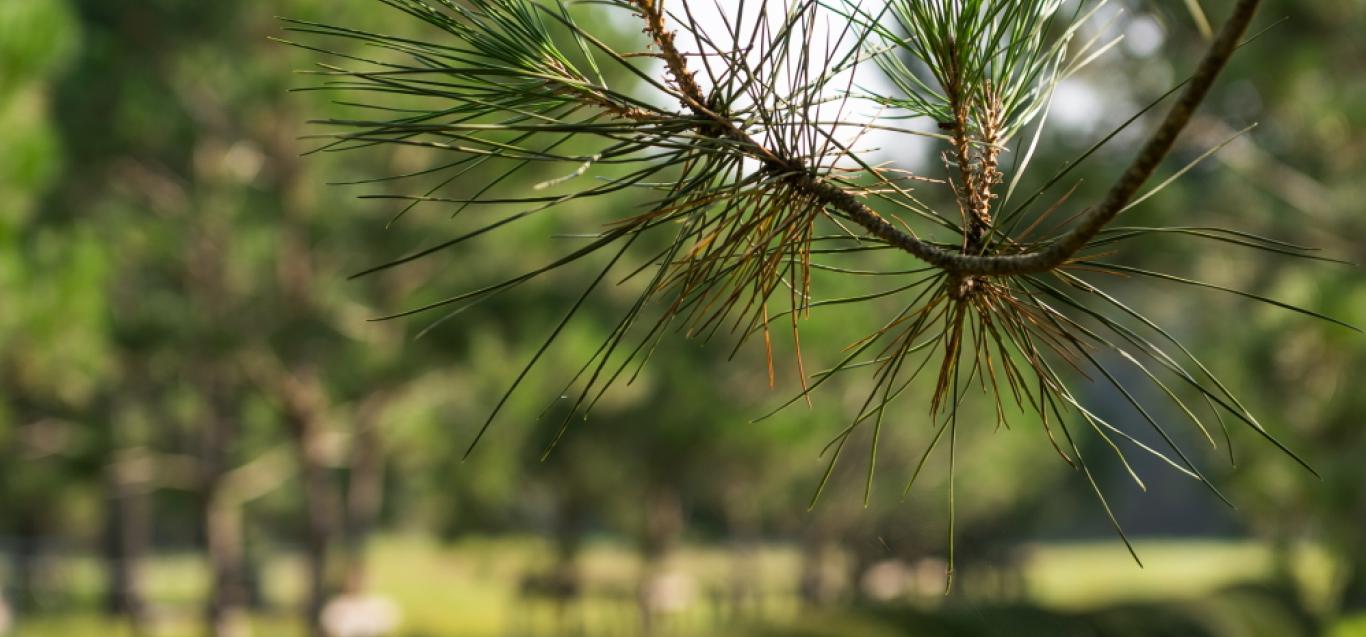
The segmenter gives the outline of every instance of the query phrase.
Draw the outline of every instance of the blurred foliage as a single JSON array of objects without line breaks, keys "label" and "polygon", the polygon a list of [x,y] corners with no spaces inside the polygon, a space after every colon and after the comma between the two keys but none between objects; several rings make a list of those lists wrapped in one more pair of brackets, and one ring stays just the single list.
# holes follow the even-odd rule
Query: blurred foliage
[{"label": "blurred foliage", "polygon": [[[357,449],[383,452],[381,526],[444,540],[533,532],[551,541],[498,576],[508,592],[522,572],[547,569],[559,545],[592,554],[595,539],[616,546],[731,546],[717,561],[744,555],[744,546],[782,542],[796,555],[774,587],[796,592],[803,562],[831,546],[857,570],[888,559],[932,563],[944,550],[944,472],[930,469],[907,502],[900,492],[934,430],[911,400],[902,425],[885,430],[875,497],[863,506],[864,457],[840,465],[820,505],[805,509],[825,467],[818,456],[871,389],[865,381],[840,381],[807,406],[751,423],[797,389],[795,365],[779,360],[777,388],[770,391],[762,352],[668,342],[636,382],[613,389],[588,421],[576,417],[552,455],[540,461],[569,409],[557,396],[635,298],[619,289],[595,296],[510,401],[488,439],[467,459],[464,454],[487,414],[584,286],[571,272],[553,274],[430,327],[421,321],[366,321],[563,254],[577,214],[536,219],[493,242],[464,243],[459,260],[433,259],[355,282],[346,275],[455,236],[471,226],[440,206],[420,206],[386,229],[400,205],[356,194],[392,194],[389,185],[325,186],[429,167],[434,157],[417,150],[317,154],[306,119],[348,112],[318,92],[289,92],[318,56],[267,40],[284,34],[275,15],[406,31],[415,25],[379,3],[364,0],[182,1],[0,0],[0,334],[0,547],[8,552],[4,598],[45,621],[95,610],[105,582],[66,593],[41,556],[107,551],[113,501],[146,498],[145,550],[193,552],[179,578],[150,577],[148,599],[180,610],[204,602],[207,485],[222,481],[239,495],[247,563],[266,571],[266,595],[280,598],[299,565],[269,566],[307,542],[308,508],[289,386],[316,388],[319,456],[336,499],[348,498]],[[1174,634],[1254,634],[1243,628],[1301,630],[1300,603],[1321,623],[1366,607],[1366,464],[1365,398],[1353,383],[1366,364],[1366,340],[1231,296],[1181,297],[1138,280],[1120,280],[1117,296],[1169,323],[1249,400],[1252,411],[1325,477],[1319,481],[1252,436],[1234,432],[1236,469],[1222,447],[1199,456],[1240,509],[1232,514],[1157,463],[1135,462],[1151,493],[1138,492],[1117,466],[1100,473],[1122,520],[1144,535],[1214,533],[1266,540],[1272,567],[1248,576],[1271,584],[1163,606],[1011,611],[998,600],[949,601],[946,611],[825,609],[794,634],[907,634],[906,625],[964,635],[1009,622],[1072,630],[1167,625]],[[1320,248],[1327,256],[1366,263],[1361,201],[1366,200],[1366,84],[1361,66],[1366,6],[1355,0],[1269,1],[1261,25],[1288,16],[1243,51],[1167,169],[1173,170],[1254,120],[1261,126],[1131,213],[1136,222],[1223,225]],[[965,411],[958,498],[963,570],[1006,568],[1019,561],[1020,540],[1088,538],[1109,533],[1103,515],[1030,421],[994,432],[990,410]],[[1033,162],[1046,168],[1070,159],[1189,69],[1203,42],[1184,2],[1126,2],[1133,14],[1115,23],[1130,39],[1063,89],[1067,110]],[[1360,324],[1366,323],[1366,289],[1358,268],[1304,263],[1173,240],[1126,251],[1125,259],[1259,292]],[[424,582],[423,567],[446,566],[433,552],[406,557],[381,547],[374,589],[425,602],[408,613],[442,615],[449,600]],[[807,359],[808,371],[832,365],[851,334],[877,325],[872,307],[866,315],[812,319],[803,326],[803,346],[822,344],[833,360]],[[1080,172],[1075,200],[1093,199],[1129,157],[1128,137]],[[87,624],[28,634],[106,634],[103,619],[73,619]],[[478,189],[494,175],[477,171],[447,186],[452,193]],[[532,170],[510,187],[523,188],[562,175]],[[1102,574],[1133,568],[1116,545]],[[681,521],[670,530],[656,521],[673,501]],[[1103,386],[1087,386],[1097,403],[1120,404]],[[883,152],[924,162],[911,145]],[[1305,542],[1323,547],[1321,560],[1303,558]],[[1201,2],[1215,21],[1229,2]],[[493,542],[477,554],[520,555]],[[1153,550],[1149,562],[1192,561]],[[358,435],[372,417],[378,437]],[[1208,568],[1239,571],[1233,559]],[[1116,423],[1140,426],[1116,409]]]}]

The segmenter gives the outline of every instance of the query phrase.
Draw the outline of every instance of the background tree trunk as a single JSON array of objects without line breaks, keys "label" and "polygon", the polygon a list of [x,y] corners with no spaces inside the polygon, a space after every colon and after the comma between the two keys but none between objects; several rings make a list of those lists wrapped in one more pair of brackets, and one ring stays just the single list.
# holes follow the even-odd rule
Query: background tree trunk
[{"label": "background tree trunk", "polygon": [[638,594],[642,632],[646,635],[655,634],[658,630],[659,611],[658,586],[664,573],[664,561],[672,551],[682,531],[684,522],[682,504],[677,492],[671,487],[656,486],[648,490],[644,507],[645,517],[642,538],[642,568]]},{"label": "background tree trunk", "polygon": [[387,393],[377,392],[367,397],[360,406],[355,417],[344,523],[346,577],[343,591],[354,594],[364,592],[368,586],[368,564],[366,558],[369,537],[378,522],[383,506],[385,461],[382,432],[379,427],[379,419],[388,400]]},{"label": "background tree trunk", "polygon": [[203,478],[202,482],[204,538],[211,576],[211,588],[207,612],[210,634],[216,637],[243,637],[250,634],[246,610],[248,598],[244,577],[244,533],[241,501],[228,489],[229,452],[236,438],[236,423],[232,422],[220,378],[212,378],[204,384],[211,412],[203,426],[202,455]]},{"label": "background tree trunk", "polygon": [[118,461],[108,464],[105,477],[107,491],[104,542],[106,561],[107,584],[105,605],[107,612],[126,618],[134,634],[143,634],[145,630],[145,603],[143,595],[142,561],[150,541],[150,501],[143,489],[131,480]]},{"label": "background tree trunk", "polygon": [[763,600],[761,594],[761,582],[760,563],[758,551],[760,543],[760,523],[757,504],[749,495],[750,491],[744,483],[737,482],[727,490],[723,504],[726,524],[730,537],[731,572],[730,577],[729,604],[732,622],[740,620],[749,615],[760,617],[763,612]]},{"label": "background tree trunk", "polygon": [[24,615],[35,611],[41,598],[41,555],[40,555],[42,531],[36,512],[32,511],[20,521],[14,544],[12,560],[13,570],[12,599],[9,600],[14,614],[21,619]]},{"label": "background tree trunk", "polygon": [[221,477],[217,480],[210,480],[206,488],[204,521],[205,525],[205,539],[212,580],[208,612],[211,635],[215,637],[241,637],[250,634],[246,621],[247,592],[244,580],[243,524],[240,504],[224,491]]},{"label": "background tree trunk", "polygon": [[302,472],[306,511],[305,549],[307,564],[307,589],[304,611],[308,634],[317,637],[325,637],[321,621],[321,612],[334,589],[329,578],[329,553],[339,525],[338,496],[329,472],[324,439],[327,404],[320,381],[314,372],[307,371],[285,378],[285,393],[290,431],[294,439],[298,462]]}]

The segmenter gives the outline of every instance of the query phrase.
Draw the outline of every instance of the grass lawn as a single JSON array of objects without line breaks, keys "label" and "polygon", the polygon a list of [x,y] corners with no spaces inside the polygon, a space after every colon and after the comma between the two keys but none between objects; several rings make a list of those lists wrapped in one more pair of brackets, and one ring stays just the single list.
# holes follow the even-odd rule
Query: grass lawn
[{"label": "grass lawn", "polygon": [[[549,562],[548,548],[536,540],[524,538],[467,539],[448,546],[420,538],[388,536],[373,546],[373,589],[393,598],[403,611],[403,636],[504,637],[511,634],[556,634],[555,610],[549,602],[531,603],[519,598],[518,585],[521,575]],[[1270,551],[1251,542],[1181,541],[1142,541],[1136,545],[1146,568],[1139,568],[1117,541],[1037,545],[1027,548],[1023,572],[1030,602],[1046,609],[1074,612],[1123,603],[1193,599],[1229,585],[1263,579],[1272,571]],[[99,564],[89,558],[62,560],[55,568],[55,585],[64,591],[60,607],[28,620],[14,633],[16,637],[134,636],[93,610],[100,585]],[[590,544],[583,559],[590,599],[582,605],[582,622],[596,633],[629,634],[635,633],[634,578],[638,563],[633,553],[620,545]],[[206,588],[203,561],[192,555],[162,555],[147,566],[148,593],[155,607],[154,637],[197,637],[202,634],[199,602]],[[669,632],[676,635],[716,635],[725,618],[706,590],[721,590],[732,570],[725,550],[696,546],[678,553],[674,566],[693,575],[704,592],[693,609],[677,617]],[[769,625],[793,624],[799,618],[794,589],[799,574],[799,556],[792,547],[774,545],[762,549],[756,563],[762,588],[768,590],[761,615]],[[264,566],[265,592],[274,610],[253,618],[254,634],[275,637],[302,635],[291,610],[300,598],[302,586],[300,563],[286,556]],[[1309,590],[1327,590],[1329,569],[1323,556],[1308,550],[1299,562]],[[837,614],[838,619],[812,620],[841,622],[840,634],[874,637],[885,633],[885,626],[847,614]],[[1366,616],[1341,623],[1331,637],[1366,637]],[[924,608],[944,603],[937,595],[918,604]]]}]

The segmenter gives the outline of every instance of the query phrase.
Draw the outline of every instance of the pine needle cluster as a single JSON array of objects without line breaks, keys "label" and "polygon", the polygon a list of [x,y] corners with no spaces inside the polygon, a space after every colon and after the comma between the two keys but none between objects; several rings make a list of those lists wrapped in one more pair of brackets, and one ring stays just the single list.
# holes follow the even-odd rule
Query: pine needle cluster
[{"label": "pine needle cluster", "polygon": [[[337,151],[391,144],[438,150],[449,159],[419,172],[372,181],[435,179],[424,193],[405,196],[402,213],[426,201],[449,205],[457,215],[470,208],[516,206],[520,210],[446,242],[368,270],[363,275],[431,256],[524,219],[589,199],[644,192],[641,209],[599,220],[603,229],[563,256],[499,282],[386,318],[441,311],[451,314],[600,252],[610,256],[489,416],[485,429],[590,295],[605,282],[636,281],[642,292],[574,379],[572,414],[585,414],[618,380],[633,378],[666,334],[677,331],[701,338],[733,334],[736,348],[759,337],[773,359],[771,330],[783,322],[792,333],[804,387],[792,404],[835,376],[854,371],[873,374],[873,389],[849,425],[830,444],[831,469],[856,429],[872,427],[867,483],[871,488],[881,430],[894,401],[925,374],[934,379],[927,405],[936,431],[906,489],[937,447],[948,446],[951,502],[959,406],[973,393],[987,396],[1003,426],[1011,413],[1030,412],[1059,456],[1083,475],[1110,513],[1078,438],[1083,430],[1100,438],[1142,487],[1127,453],[1149,453],[1224,498],[1141,395],[1121,378],[1143,378],[1213,446],[1228,445],[1227,422],[1238,422],[1280,446],[1231,390],[1179,339],[1083,275],[1108,274],[1230,293],[1337,322],[1259,295],[1120,263],[1114,256],[1125,243],[1148,237],[1197,239],[1319,260],[1311,250],[1231,228],[1116,226],[1114,220],[1191,169],[1140,193],[1244,37],[1259,2],[1240,0],[1193,74],[1028,193],[1020,192],[1058,84],[1103,54],[1118,40],[1080,36],[1102,3],[1052,0],[890,0],[875,7],[850,0],[741,1],[724,13],[725,33],[705,30],[686,0],[609,0],[575,3],[557,0],[378,0],[436,29],[437,36],[418,39],[346,27],[291,21],[290,30],[311,36],[300,45],[343,61],[320,65],[321,90],[335,92],[372,117],[319,122],[333,128],[318,150]],[[901,307],[875,333],[854,335],[836,367],[810,374],[801,362],[799,320],[817,308],[854,307],[881,299]],[[1103,200],[1080,207],[1055,191],[1073,170],[1125,129],[1169,101],[1170,106]],[[854,142],[869,131],[926,137],[940,145],[945,172],[936,178],[869,162]],[[1073,386],[1079,378],[1111,386],[1163,443],[1150,445],[1088,408]],[[826,298],[813,285],[813,271],[852,276],[882,276],[899,282],[887,291],[851,298]],[[643,34],[623,49],[584,20],[605,10],[634,18]],[[836,266],[833,261],[889,251],[905,253],[907,267],[875,272]],[[517,194],[501,194],[499,186],[541,166],[558,166],[561,175]],[[443,194],[457,179],[492,169],[499,175],[458,198]],[[855,69],[875,66],[893,90],[878,92],[854,85]],[[890,114],[872,121],[851,116],[852,103],[874,103]],[[943,188],[957,210],[928,204],[919,187]],[[326,47],[327,39],[369,44],[373,57]],[[678,32],[694,44],[681,49]]]}]

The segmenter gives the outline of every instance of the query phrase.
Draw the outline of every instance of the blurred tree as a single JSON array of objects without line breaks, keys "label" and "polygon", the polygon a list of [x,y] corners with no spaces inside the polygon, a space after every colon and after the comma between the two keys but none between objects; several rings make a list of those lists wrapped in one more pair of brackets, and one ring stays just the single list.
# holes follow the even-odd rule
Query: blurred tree
[{"label": "blurred tree", "polygon": [[47,113],[54,78],[71,59],[79,29],[64,2],[45,3],[7,3],[0,7],[0,129],[4,129],[6,153],[0,160],[0,276],[0,438],[0,504],[0,532],[13,534],[13,604],[22,613],[56,601],[41,579],[41,538],[80,517],[85,506],[100,491],[100,473],[110,426],[100,388],[113,372],[106,357],[104,300],[107,253],[96,232],[55,222],[37,213],[40,193],[58,181],[64,169],[59,137]]},{"label": "blurred tree", "polygon": [[[1258,228],[1293,242],[1322,247],[1326,255],[1359,264],[1366,261],[1358,204],[1366,194],[1359,176],[1366,157],[1366,91],[1359,82],[1334,81],[1359,73],[1362,44],[1350,39],[1329,39],[1314,47],[1294,47],[1291,43],[1337,31],[1339,25],[1366,23],[1366,8],[1355,1],[1277,3],[1276,9],[1288,18],[1241,62],[1260,73],[1228,91],[1226,102],[1240,109],[1240,116],[1265,121],[1265,131],[1222,157],[1228,170],[1218,182],[1216,211],[1226,214],[1256,209]],[[1239,322],[1235,342],[1218,353],[1244,386],[1264,388],[1257,396],[1271,427],[1288,432],[1288,442],[1303,452],[1320,472],[1322,480],[1289,472],[1259,448],[1241,449],[1239,470],[1232,474],[1253,527],[1278,542],[1286,575],[1301,573],[1297,548],[1305,539],[1321,543],[1330,551],[1338,600],[1330,612],[1366,609],[1366,539],[1359,528],[1366,514],[1365,472],[1356,458],[1366,449],[1366,433],[1360,425],[1366,406],[1359,391],[1354,391],[1352,373],[1366,365],[1366,344],[1359,338],[1315,325],[1291,329],[1284,316],[1256,313]],[[1333,265],[1288,267],[1276,260],[1239,259],[1235,270],[1213,255],[1192,254],[1193,268],[1217,271],[1251,289],[1291,299],[1305,306],[1359,323],[1366,321],[1366,290],[1358,267]],[[1226,317],[1241,310],[1223,305],[1190,321],[1197,338],[1229,333]],[[1213,118],[1203,123],[1212,136],[1227,125]]]},{"label": "blurred tree", "polygon": [[[292,481],[295,464],[304,493],[299,540],[308,550],[310,591],[302,612],[314,632],[321,603],[338,588],[340,570],[330,565],[342,527],[342,492],[332,469],[337,463],[332,442],[345,428],[339,406],[383,393],[408,378],[389,356],[356,345],[379,332],[339,328],[338,316],[355,317],[354,297],[342,293],[340,276],[314,277],[320,260],[312,249],[316,242],[396,241],[311,212],[323,206],[300,177],[294,118],[283,104],[288,58],[245,73],[220,51],[273,47],[262,38],[274,25],[269,8],[219,5],[203,10],[168,1],[120,9],[100,2],[76,2],[84,34],[81,53],[58,91],[56,113],[72,172],[87,176],[54,194],[49,207],[100,232],[101,247],[120,257],[109,266],[110,332],[123,373],[102,388],[109,396],[131,395],[147,402],[145,421],[156,429],[110,455],[150,466],[153,487],[189,487],[203,499],[198,521],[162,526],[167,537],[184,536],[185,524],[201,528],[215,582],[208,612],[216,634],[244,634],[243,605],[257,597],[253,560],[247,552],[245,504]],[[300,10],[320,10],[312,3],[300,2]]]}]

